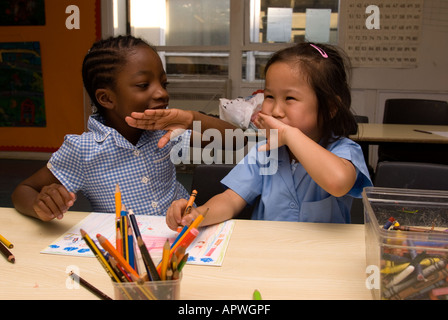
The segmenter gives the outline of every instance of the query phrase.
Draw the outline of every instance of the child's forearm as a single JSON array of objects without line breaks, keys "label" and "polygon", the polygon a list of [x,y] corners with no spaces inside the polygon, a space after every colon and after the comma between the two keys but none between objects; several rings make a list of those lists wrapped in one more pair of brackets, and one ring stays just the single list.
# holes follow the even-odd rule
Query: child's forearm
[{"label": "child's forearm", "polygon": [[[217,130],[222,143],[223,149],[230,150],[236,150],[245,146],[246,144],[246,139],[243,130],[237,127],[230,123],[220,119],[216,117],[211,116],[195,111],[190,111],[193,116],[193,122],[198,121],[200,124],[200,133],[203,134],[206,130],[210,129]],[[201,138],[201,143],[203,147],[207,146],[210,142]],[[199,128],[192,123],[189,128],[195,130],[193,129]],[[226,135],[230,135],[232,138],[232,140],[226,141]],[[227,141],[232,143],[230,146],[226,145]],[[193,138],[195,134],[195,131],[193,131]],[[213,133],[212,135],[214,138],[215,136]],[[240,146],[237,144],[242,144]]]},{"label": "child's forearm", "polygon": [[[220,119],[220,118],[209,115],[207,115],[197,111],[188,111],[192,113],[193,117],[193,122],[196,121],[200,121],[201,123],[201,132],[202,134],[204,130],[211,128],[219,130],[219,131],[224,133],[226,128],[227,129],[236,129],[237,127],[233,125],[232,124]],[[193,129],[193,123],[192,123],[190,128]]]},{"label": "child's forearm", "polygon": [[329,193],[337,197],[345,195],[353,186],[356,179],[356,170],[350,161],[339,157],[321,146],[316,142],[309,138],[297,128],[291,128],[286,134],[286,144],[297,159],[303,166],[307,172],[316,183]]},{"label": "child's forearm", "polygon": [[203,205],[198,208],[202,214],[204,213],[209,209],[203,221],[202,225],[210,225],[222,222],[233,218],[239,214],[243,209],[246,205],[246,202],[237,194],[231,189],[227,189],[226,191],[211,198]]},{"label": "child's forearm", "polygon": [[36,199],[38,195],[37,191],[28,185],[20,184],[13,192],[11,196],[12,201],[16,210],[22,214],[36,218],[39,218],[35,211],[33,206]]}]

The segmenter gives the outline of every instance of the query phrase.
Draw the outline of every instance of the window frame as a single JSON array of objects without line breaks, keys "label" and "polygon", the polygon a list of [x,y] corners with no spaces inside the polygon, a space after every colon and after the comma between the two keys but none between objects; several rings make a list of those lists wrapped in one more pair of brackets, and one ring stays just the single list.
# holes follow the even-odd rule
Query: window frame
[{"label": "window frame", "polygon": [[[255,22],[251,16],[251,8],[258,10],[260,6],[260,0],[230,0],[230,17],[229,44],[220,46],[155,46],[160,54],[165,67],[164,53],[226,53],[229,57],[229,64],[227,80],[228,92],[228,98],[233,98],[250,95],[253,91],[264,88],[264,80],[257,80],[250,76],[243,77],[243,57],[244,53],[260,52],[265,52],[270,54],[281,49],[294,45],[294,43],[258,43],[250,41],[251,25]],[[113,0],[102,0],[102,19],[103,37],[107,36],[114,35],[113,14],[114,10],[113,5]],[[169,82],[196,81],[204,81],[205,77],[178,77],[169,76]],[[123,22],[123,14],[128,17],[128,9],[123,10],[123,2],[128,3],[126,0],[122,0],[121,9],[123,11],[119,20]],[[246,71],[251,75],[255,75],[250,61],[246,63]],[[130,33],[130,28],[128,20],[125,26],[120,26],[119,31]],[[212,80],[218,80],[211,77],[209,78]],[[251,56],[245,59],[251,59]]]}]

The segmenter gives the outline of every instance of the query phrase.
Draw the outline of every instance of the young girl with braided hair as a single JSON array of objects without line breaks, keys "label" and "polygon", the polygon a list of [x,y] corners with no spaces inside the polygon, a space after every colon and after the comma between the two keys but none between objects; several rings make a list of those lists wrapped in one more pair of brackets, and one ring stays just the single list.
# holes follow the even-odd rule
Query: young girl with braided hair
[{"label": "young girl with braided hair", "polygon": [[[81,191],[90,202],[93,211],[115,213],[114,197],[116,185],[119,186],[123,202],[137,214],[156,215],[165,215],[167,209],[173,200],[189,197],[188,191],[176,180],[176,169],[170,158],[170,152],[175,144],[182,144],[180,150],[189,150],[191,131],[187,130],[175,140],[158,143],[168,132],[160,130],[146,130],[130,127],[124,119],[133,112],[143,112],[148,109],[166,109],[168,105],[167,77],[160,59],[155,49],[143,40],[132,36],[119,36],[95,42],[83,60],[82,75],[84,86],[96,110],[87,123],[89,131],[79,135],[67,135],[58,151],[53,154],[47,165],[19,184],[12,194],[14,206],[21,213],[47,221],[57,218],[62,220],[63,214],[75,203],[77,191]],[[224,121],[195,112],[176,110],[172,112],[178,119],[201,120],[204,130],[211,127],[221,130],[234,127]]]}]

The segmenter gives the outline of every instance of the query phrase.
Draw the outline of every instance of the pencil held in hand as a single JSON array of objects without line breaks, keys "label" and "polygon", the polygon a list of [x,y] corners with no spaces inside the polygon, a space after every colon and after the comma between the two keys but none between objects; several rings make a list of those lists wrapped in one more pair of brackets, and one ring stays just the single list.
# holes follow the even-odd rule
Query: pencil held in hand
[{"label": "pencil held in hand", "polygon": [[195,199],[197,195],[197,191],[195,190],[193,190],[189,199],[187,203],[187,205],[183,214],[182,213],[182,217],[190,213],[194,203]]}]

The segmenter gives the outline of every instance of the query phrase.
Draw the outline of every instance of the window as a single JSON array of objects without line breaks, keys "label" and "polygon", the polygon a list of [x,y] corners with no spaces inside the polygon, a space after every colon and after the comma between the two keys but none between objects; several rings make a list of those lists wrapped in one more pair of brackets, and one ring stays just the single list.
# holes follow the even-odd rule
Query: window
[{"label": "window", "polygon": [[198,100],[203,102],[199,108],[207,108],[206,112],[217,112],[217,104],[220,97],[233,98],[250,95],[254,91],[263,87],[263,73],[264,67],[271,54],[275,51],[301,41],[307,40],[337,43],[338,0],[172,0],[113,0],[114,35],[129,33],[145,39],[157,47],[165,67],[170,83],[169,89],[172,100],[181,100],[185,104],[185,100],[194,100],[193,106],[197,107]]}]

